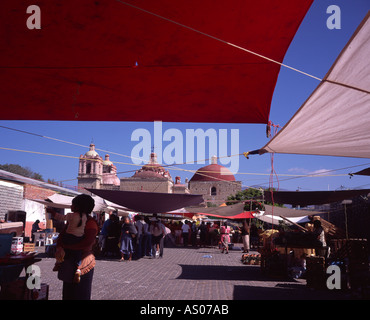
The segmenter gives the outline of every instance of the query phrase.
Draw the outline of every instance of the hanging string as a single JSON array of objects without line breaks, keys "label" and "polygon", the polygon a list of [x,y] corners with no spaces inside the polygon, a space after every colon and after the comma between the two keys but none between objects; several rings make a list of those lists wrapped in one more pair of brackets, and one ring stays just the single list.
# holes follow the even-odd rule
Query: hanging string
[{"label": "hanging string", "polygon": [[[271,169],[269,181],[269,190],[271,195],[272,207],[271,205],[272,227],[272,232],[274,229],[274,204],[275,206],[274,197],[274,193],[273,189],[274,185],[273,180],[274,180],[274,176],[275,174],[277,180],[278,186],[277,190],[279,190],[279,180],[274,167],[274,153],[270,153],[271,165]],[[267,137],[271,140],[277,133],[280,126],[274,124],[270,121],[269,121],[266,129]],[[270,246],[272,250],[273,247],[273,231],[271,234],[270,241],[271,241]]]},{"label": "hanging string", "polygon": [[[0,124],[0,128],[6,129],[25,134],[32,135],[37,137],[44,138],[50,140],[64,143],[76,146],[85,148],[89,148],[89,146],[80,144],[78,143],[68,141],[56,138],[50,137],[36,133],[31,132],[13,128],[1,125]],[[148,160],[146,160],[139,158],[122,154],[107,150],[96,148],[94,148],[98,151],[106,152],[112,154],[132,159],[140,160],[144,162],[148,162]]]}]

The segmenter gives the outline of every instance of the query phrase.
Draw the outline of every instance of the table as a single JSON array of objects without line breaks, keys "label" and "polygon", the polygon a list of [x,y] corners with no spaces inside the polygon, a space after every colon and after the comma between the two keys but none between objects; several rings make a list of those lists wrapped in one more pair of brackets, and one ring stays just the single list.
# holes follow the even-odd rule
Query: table
[{"label": "table", "polygon": [[[0,282],[1,288],[0,295],[0,299],[12,298],[7,296],[6,290],[11,290],[13,284],[18,286],[17,290],[18,290],[19,297],[24,298],[29,296],[33,292],[27,286],[27,280],[30,276],[27,272],[28,267],[42,260],[36,257],[35,258],[35,252],[33,253],[22,254],[16,255],[9,255],[5,257],[0,259]],[[25,280],[17,283],[20,275],[24,268],[26,275]]]}]

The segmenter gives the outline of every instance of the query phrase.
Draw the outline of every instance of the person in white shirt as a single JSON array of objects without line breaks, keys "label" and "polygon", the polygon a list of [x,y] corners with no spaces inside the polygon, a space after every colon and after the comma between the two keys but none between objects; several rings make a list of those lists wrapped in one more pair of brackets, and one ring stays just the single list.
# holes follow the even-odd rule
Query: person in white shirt
[{"label": "person in white shirt", "polygon": [[188,225],[188,221],[186,220],[184,224],[183,224],[181,228],[182,232],[183,239],[183,243],[185,247],[188,245],[188,241],[189,237],[190,226]]}]

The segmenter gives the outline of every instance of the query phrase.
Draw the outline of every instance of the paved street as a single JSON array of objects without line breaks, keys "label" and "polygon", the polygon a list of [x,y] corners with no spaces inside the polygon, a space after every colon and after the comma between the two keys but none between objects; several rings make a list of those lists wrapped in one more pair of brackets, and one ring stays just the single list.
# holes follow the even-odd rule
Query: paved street
[{"label": "paved street", "polygon": [[[240,260],[243,253],[239,250],[233,250],[228,254],[222,254],[216,248],[183,248],[165,248],[163,259],[150,259],[144,258],[139,260],[120,262],[116,259],[98,259],[95,269],[92,294],[92,299],[97,300],[226,300],[283,299],[342,299],[347,297],[343,293],[328,291],[318,291],[307,288],[304,280],[287,280],[271,279],[261,274],[259,266],[251,266],[243,265]],[[52,271],[55,259],[46,257],[42,252],[44,248],[40,248],[39,255],[43,260],[37,263],[41,270],[41,281],[49,285],[49,300],[60,300],[62,296],[62,282],[58,280],[56,272]]]}]

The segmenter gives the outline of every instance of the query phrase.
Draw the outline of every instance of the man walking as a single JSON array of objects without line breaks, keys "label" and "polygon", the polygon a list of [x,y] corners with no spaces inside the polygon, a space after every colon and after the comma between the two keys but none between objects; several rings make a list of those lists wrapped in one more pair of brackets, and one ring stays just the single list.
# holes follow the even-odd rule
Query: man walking
[{"label": "man walking", "polygon": [[190,228],[188,224],[188,223],[187,219],[184,224],[183,224],[181,228],[182,232],[183,240],[184,247],[186,247],[188,245],[189,233]]}]

